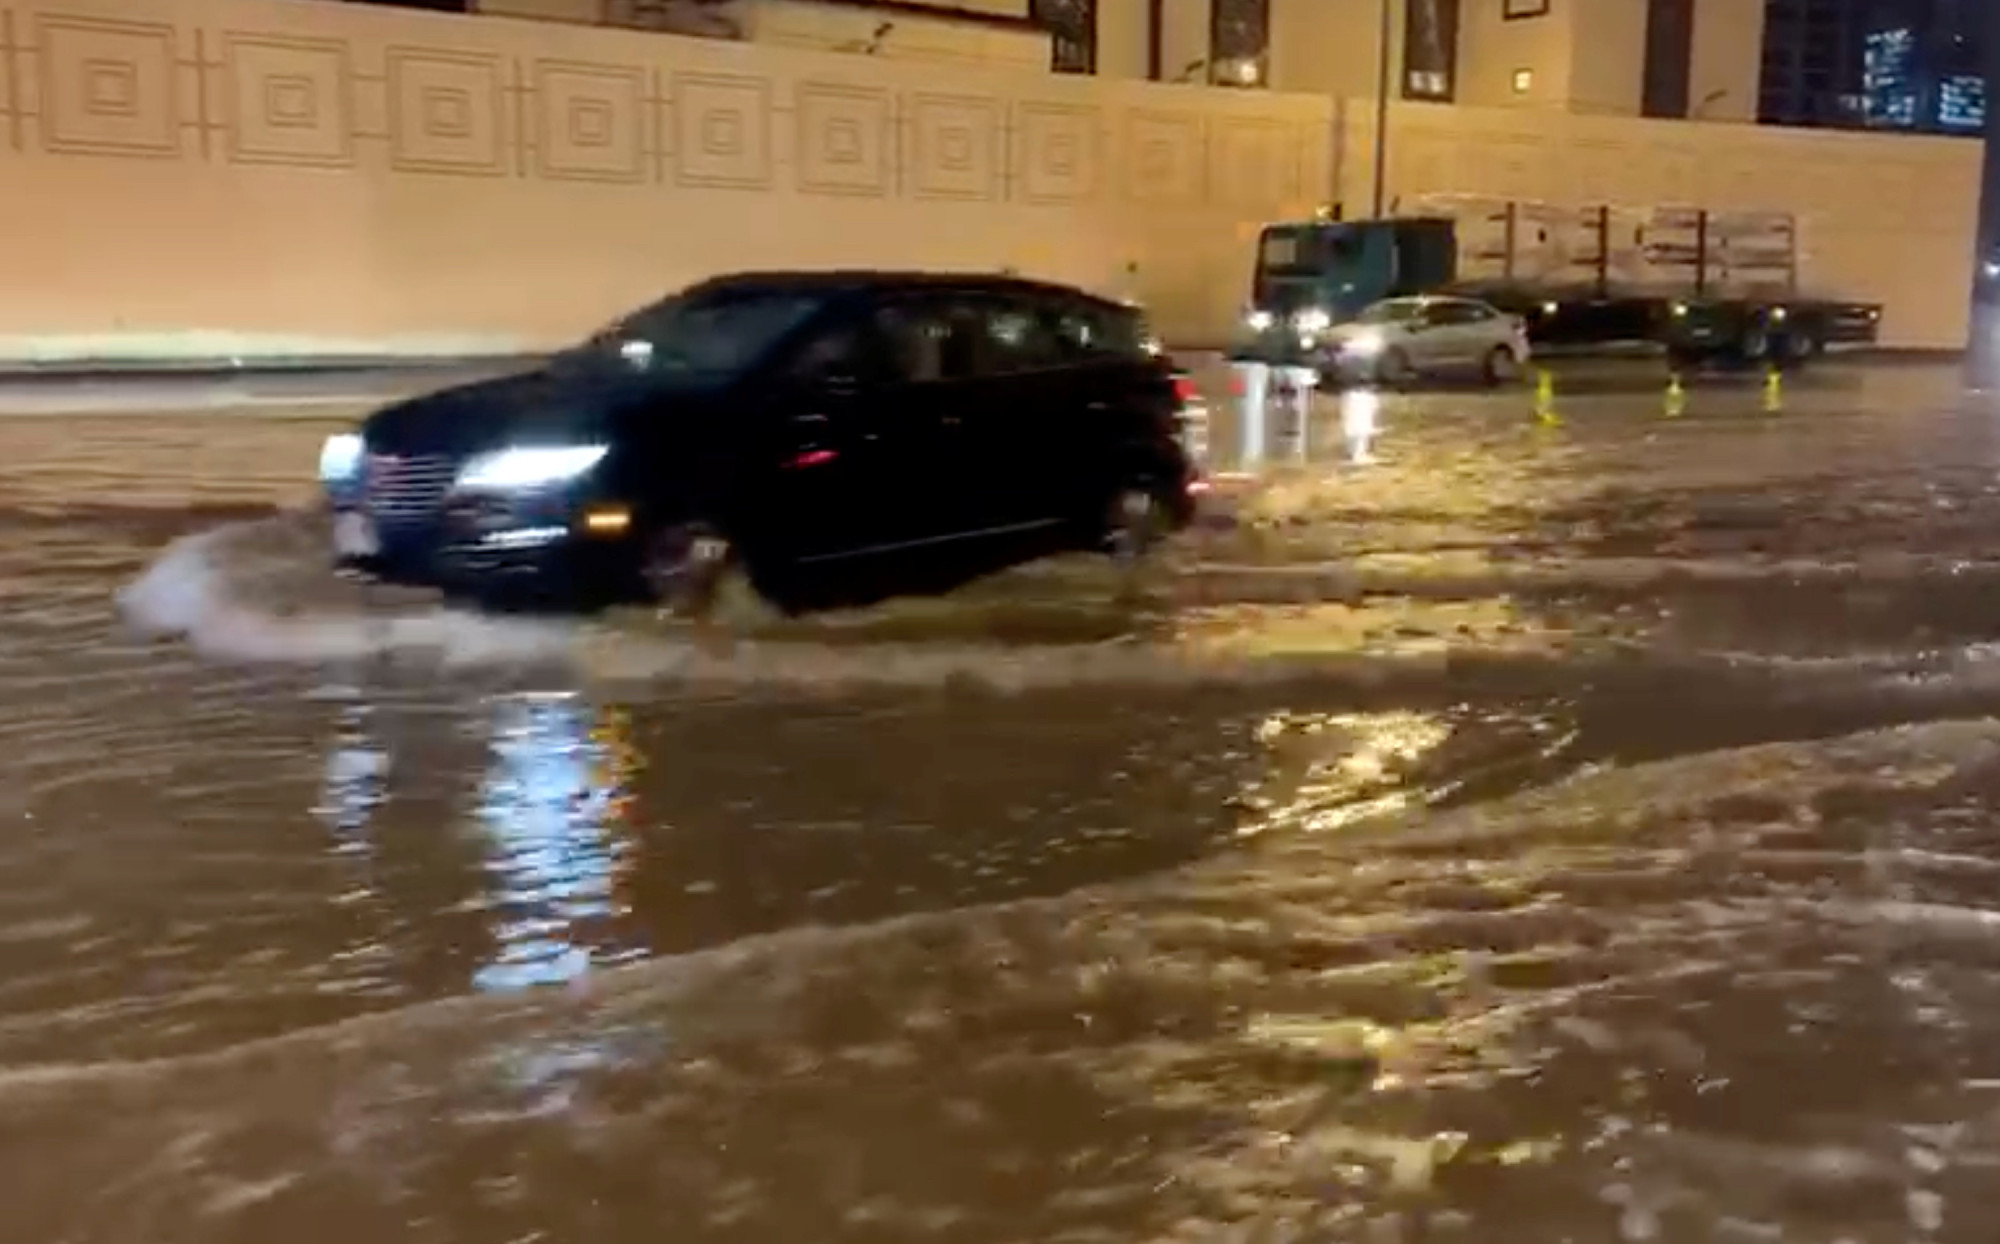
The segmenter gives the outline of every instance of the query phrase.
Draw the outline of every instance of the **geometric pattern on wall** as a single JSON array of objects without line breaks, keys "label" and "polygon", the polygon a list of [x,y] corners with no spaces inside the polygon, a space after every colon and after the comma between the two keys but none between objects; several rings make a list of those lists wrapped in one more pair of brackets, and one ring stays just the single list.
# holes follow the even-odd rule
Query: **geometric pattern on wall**
[{"label": "geometric pattern on wall", "polygon": [[920,94],[909,97],[907,114],[911,157],[907,162],[915,195],[920,199],[982,201],[994,199],[1001,169],[999,105],[989,97]]},{"label": "geometric pattern on wall", "polygon": [[1187,204],[1199,201],[1204,193],[1205,161],[1204,127],[1200,115],[1171,112],[1136,110],[1127,115],[1125,151],[1127,164],[1126,192],[1135,201]]},{"label": "geometric pattern on wall", "polygon": [[22,106],[23,83],[17,62],[20,34],[16,26],[15,14],[10,10],[0,9],[0,152],[22,149],[25,124]]},{"label": "geometric pattern on wall", "polygon": [[638,68],[546,59],[533,63],[536,167],[543,177],[560,180],[631,184],[644,181],[647,174],[647,107],[644,72]]},{"label": "geometric pattern on wall", "polygon": [[675,177],[679,184],[729,188],[764,189],[772,184],[771,86],[763,77],[714,74],[685,74],[674,77],[673,90]]},{"label": "geometric pattern on wall", "polygon": [[795,91],[797,131],[796,173],[798,188],[806,193],[868,197],[886,197],[892,185],[890,161],[892,122],[890,97],[885,90],[828,83],[804,82]]},{"label": "geometric pattern on wall", "polygon": [[1214,161],[1210,184],[1218,188],[1220,200],[1243,207],[1273,207],[1299,198],[1299,150],[1290,126],[1275,120],[1232,118],[1217,123],[1213,148]]},{"label": "geometric pattern on wall", "polygon": [[507,173],[502,75],[499,58],[486,54],[396,46],[386,53],[391,166],[402,171],[499,178]]},{"label": "geometric pattern on wall", "polygon": [[37,14],[34,24],[39,52],[41,145],[51,152],[165,158],[177,156],[181,149],[175,29],[164,23]]},{"label": "geometric pattern on wall", "polygon": [[1101,182],[1100,117],[1094,108],[1035,102],[1017,105],[1015,126],[1019,144],[1017,160],[1021,198],[1026,202],[1049,204],[1082,201],[1094,197]]},{"label": "geometric pattern on wall", "polygon": [[232,162],[330,168],[350,167],[355,163],[351,54],[346,41],[230,32],[223,35],[223,93],[227,156]]}]

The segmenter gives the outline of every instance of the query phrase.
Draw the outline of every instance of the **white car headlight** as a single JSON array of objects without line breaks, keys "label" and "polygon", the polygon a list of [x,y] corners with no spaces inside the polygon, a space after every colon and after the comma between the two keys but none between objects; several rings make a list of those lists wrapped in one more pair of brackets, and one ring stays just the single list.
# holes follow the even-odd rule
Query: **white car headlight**
[{"label": "white car headlight", "polygon": [[1302,333],[1315,334],[1324,332],[1332,326],[1332,318],[1326,311],[1319,309],[1310,309],[1299,313],[1296,318],[1296,326]]},{"label": "white car headlight", "polygon": [[458,475],[457,486],[464,489],[487,490],[506,490],[528,488],[558,483],[578,476],[596,465],[607,454],[608,446],[582,446],[513,448],[480,455],[467,462]]},{"label": "white car headlight", "polygon": [[1264,332],[1274,325],[1274,317],[1270,312],[1261,310],[1252,310],[1246,317],[1246,322],[1251,331]]},{"label": "white car headlight", "polygon": [[1357,356],[1373,356],[1381,353],[1387,344],[1385,339],[1380,333],[1362,333],[1349,338],[1342,343],[1342,351]]},{"label": "white car headlight", "polygon": [[319,460],[319,477],[323,483],[343,482],[352,479],[359,473],[364,453],[362,437],[349,433],[330,435],[323,444]]}]

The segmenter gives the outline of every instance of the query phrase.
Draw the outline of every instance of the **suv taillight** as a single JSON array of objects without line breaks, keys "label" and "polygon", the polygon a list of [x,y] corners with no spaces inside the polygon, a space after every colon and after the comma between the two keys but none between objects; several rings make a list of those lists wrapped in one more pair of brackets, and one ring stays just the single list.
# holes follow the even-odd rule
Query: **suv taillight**
[{"label": "suv taillight", "polygon": [[1183,374],[1176,374],[1173,378],[1173,385],[1176,399],[1183,408],[1197,404],[1201,401],[1200,393],[1191,378]]}]

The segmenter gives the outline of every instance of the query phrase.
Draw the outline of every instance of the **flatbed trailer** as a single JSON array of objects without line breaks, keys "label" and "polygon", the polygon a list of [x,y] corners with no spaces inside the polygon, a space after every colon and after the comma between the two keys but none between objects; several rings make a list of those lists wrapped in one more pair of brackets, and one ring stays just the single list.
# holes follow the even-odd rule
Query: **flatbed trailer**
[{"label": "flatbed trailer", "polygon": [[1266,228],[1260,244],[1250,315],[1231,356],[1281,365],[1313,366],[1315,337],[1379,299],[1429,294],[1476,296],[1523,320],[1534,348],[1559,353],[1642,346],[1664,353],[1675,365],[1796,366],[1831,350],[1869,347],[1879,341],[1880,306],[1801,295],[1797,228],[1789,215],[1665,207],[1637,213],[1605,206],[1577,211],[1527,204],[1433,200],[1425,214],[1349,222],[1332,219]]},{"label": "flatbed trailer", "polygon": [[[1587,212],[1584,225],[1594,240],[1583,262],[1593,270],[1583,282],[1559,284],[1500,279],[1455,281],[1445,288],[1451,292],[1480,298],[1526,321],[1531,344],[1558,352],[1634,344],[1657,345],[1677,364],[1796,365],[1831,351],[1877,345],[1882,310],[1878,304],[1800,296],[1796,228],[1783,217],[1784,246],[1755,266],[1770,275],[1735,290],[1715,278],[1717,244],[1714,214],[1702,209],[1682,209],[1685,242],[1634,240],[1655,267],[1682,267],[1689,273],[1678,289],[1636,288],[1620,283],[1614,271],[1614,208],[1600,207]],[[1501,225],[1511,236],[1521,229],[1520,206],[1510,202],[1501,209]],[[1505,245],[1509,256],[1515,253],[1511,239]]]}]

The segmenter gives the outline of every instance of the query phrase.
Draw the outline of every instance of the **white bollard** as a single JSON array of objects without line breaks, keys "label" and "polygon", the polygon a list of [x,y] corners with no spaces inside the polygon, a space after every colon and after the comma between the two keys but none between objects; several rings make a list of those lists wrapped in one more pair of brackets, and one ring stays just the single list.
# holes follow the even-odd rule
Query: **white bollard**
[{"label": "white bollard", "polygon": [[1310,445],[1310,427],[1319,375],[1315,369],[1294,366],[1281,369],[1284,393],[1289,400],[1284,404],[1280,429],[1281,444],[1278,456],[1303,462],[1308,457]]},{"label": "white bollard", "polygon": [[1244,360],[1233,363],[1239,394],[1239,411],[1240,469],[1247,471],[1261,465],[1266,455],[1269,394],[1273,368],[1260,361]]}]

